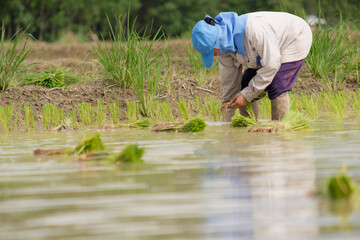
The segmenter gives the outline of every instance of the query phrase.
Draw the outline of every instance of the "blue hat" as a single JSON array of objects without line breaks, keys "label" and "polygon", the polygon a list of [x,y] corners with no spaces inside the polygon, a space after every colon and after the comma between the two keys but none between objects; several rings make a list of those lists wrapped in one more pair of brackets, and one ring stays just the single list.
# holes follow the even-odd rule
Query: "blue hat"
[{"label": "blue hat", "polygon": [[216,27],[207,23],[203,20],[200,20],[194,27],[192,33],[192,41],[194,49],[201,53],[203,65],[208,68],[209,68],[213,65],[214,48],[218,35],[218,31]]}]

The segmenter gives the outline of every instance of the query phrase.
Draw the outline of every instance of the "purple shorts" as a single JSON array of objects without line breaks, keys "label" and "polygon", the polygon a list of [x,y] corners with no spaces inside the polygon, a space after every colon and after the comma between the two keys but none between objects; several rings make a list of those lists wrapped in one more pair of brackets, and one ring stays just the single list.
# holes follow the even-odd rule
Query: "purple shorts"
[{"label": "purple shorts", "polygon": [[[305,59],[281,64],[281,66],[270,85],[264,90],[268,92],[269,99],[272,100],[279,96],[283,93],[292,90]],[[241,89],[247,87],[251,79],[256,75],[257,69],[253,69],[249,68],[243,73],[242,78]]]}]

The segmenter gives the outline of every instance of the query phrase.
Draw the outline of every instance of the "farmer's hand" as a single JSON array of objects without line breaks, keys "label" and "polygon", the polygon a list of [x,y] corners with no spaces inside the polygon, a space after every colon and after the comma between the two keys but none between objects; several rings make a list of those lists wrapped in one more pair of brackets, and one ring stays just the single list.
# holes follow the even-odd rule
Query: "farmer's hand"
[{"label": "farmer's hand", "polygon": [[239,93],[229,102],[229,107],[233,109],[239,108],[246,105],[247,101],[246,100],[242,95],[243,94]]}]

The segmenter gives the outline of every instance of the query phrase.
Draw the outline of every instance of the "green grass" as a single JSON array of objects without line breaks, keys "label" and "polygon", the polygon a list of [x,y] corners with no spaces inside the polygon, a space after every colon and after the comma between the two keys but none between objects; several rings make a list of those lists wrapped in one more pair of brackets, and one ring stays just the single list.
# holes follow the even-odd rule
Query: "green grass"
[{"label": "green grass", "polygon": [[27,38],[26,30],[21,30],[16,33],[11,39],[8,45],[9,46],[5,46],[5,27],[3,22],[0,29],[1,33],[0,40],[0,91],[2,92],[4,91],[23,75],[30,65],[24,64],[26,59],[34,53],[30,53],[31,48],[28,48],[27,41],[22,41],[23,38]]},{"label": "green grass", "polygon": [[80,82],[82,78],[74,73],[71,72],[60,68],[58,67],[52,67],[52,68],[42,71],[38,73],[33,73],[25,74],[20,84],[23,85],[38,85],[43,86],[49,88],[61,87],[68,86],[68,85]]}]

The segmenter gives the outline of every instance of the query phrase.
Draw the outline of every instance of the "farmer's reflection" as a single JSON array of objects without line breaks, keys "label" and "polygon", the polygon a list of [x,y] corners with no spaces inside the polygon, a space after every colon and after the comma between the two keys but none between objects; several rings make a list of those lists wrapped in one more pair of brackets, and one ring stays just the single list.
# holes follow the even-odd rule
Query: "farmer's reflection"
[{"label": "farmer's reflection", "polygon": [[255,239],[287,239],[291,236],[295,236],[300,239],[305,239],[311,236],[317,235],[318,229],[316,222],[318,213],[317,202],[309,196],[315,192],[315,174],[313,154],[313,148],[305,142],[296,138],[289,140],[287,135],[278,135],[250,134],[245,138],[227,136],[222,143],[221,149],[226,149],[221,155],[216,168],[209,168],[204,182],[206,191],[217,193],[214,197],[206,202],[210,212],[215,211],[211,218],[207,219],[209,228],[206,235],[216,236],[220,235],[218,239],[238,238],[246,236]]}]

